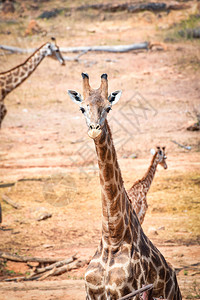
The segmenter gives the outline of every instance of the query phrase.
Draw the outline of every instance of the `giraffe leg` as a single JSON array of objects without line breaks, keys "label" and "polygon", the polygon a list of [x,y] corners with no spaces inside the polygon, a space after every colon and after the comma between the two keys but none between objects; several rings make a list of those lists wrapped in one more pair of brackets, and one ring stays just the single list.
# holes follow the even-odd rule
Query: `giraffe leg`
[{"label": "giraffe leg", "polygon": [[7,112],[7,110],[4,104],[5,103],[0,103],[0,127],[1,129],[1,125],[4,118]]}]

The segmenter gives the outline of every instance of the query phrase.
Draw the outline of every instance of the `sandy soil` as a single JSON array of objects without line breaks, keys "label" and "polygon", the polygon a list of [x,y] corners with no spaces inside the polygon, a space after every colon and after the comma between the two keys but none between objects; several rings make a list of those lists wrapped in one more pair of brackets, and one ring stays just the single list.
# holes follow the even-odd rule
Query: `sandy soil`
[{"label": "sandy soil", "polygon": [[[194,109],[200,109],[199,98],[200,92],[199,43],[195,41],[178,40],[174,43],[168,43],[165,51],[154,50],[147,52],[117,54],[109,53],[86,53],[79,62],[67,62],[65,67],[60,67],[57,61],[45,59],[35,72],[25,83],[8,95],[5,101],[8,111],[0,133],[0,197],[5,194],[21,206],[17,211],[2,201],[3,219],[0,235],[0,250],[21,255],[29,255],[43,257],[68,257],[77,252],[80,259],[90,259],[94,253],[101,235],[101,204],[99,179],[93,142],[89,139],[84,119],[75,104],[71,102],[67,95],[67,89],[74,89],[82,93],[81,72],[86,72],[90,75],[92,87],[98,87],[101,73],[109,73],[109,92],[122,89],[123,95],[119,103],[112,110],[109,117],[119,161],[126,187],[130,187],[134,181],[143,176],[151,160],[150,149],[158,145],[167,146],[168,170],[159,168],[148,196],[149,208],[143,226],[145,232],[174,267],[182,269],[177,275],[184,299],[200,299],[199,285],[200,281],[199,271],[200,255],[199,241],[200,166],[200,138],[198,132],[190,132],[186,130],[187,125],[194,120]],[[69,18],[58,17],[52,21],[40,21],[40,25],[48,29],[48,36],[57,32],[58,42],[61,46],[93,45],[98,44],[127,44],[131,42],[139,42],[147,39],[154,41],[162,38],[167,28],[185,18],[194,11],[193,5],[191,9],[157,15],[145,12],[138,15],[110,14],[98,14],[91,24],[91,12],[80,19],[78,12]],[[0,283],[0,299],[38,299],[42,297],[46,299],[85,299],[84,280],[85,267],[55,277],[51,277],[41,282]],[[19,23],[11,28],[12,33],[16,38],[16,45],[31,47],[39,46],[44,37],[38,36],[26,37],[19,35]],[[2,279],[23,274],[30,271],[26,264],[8,262],[0,274]],[[26,59],[26,55],[0,56],[0,71],[5,71]],[[9,35],[1,34],[2,44],[15,44]],[[51,213],[52,217],[38,223],[37,218],[45,212]],[[178,146],[173,141],[192,148],[187,150]]]}]

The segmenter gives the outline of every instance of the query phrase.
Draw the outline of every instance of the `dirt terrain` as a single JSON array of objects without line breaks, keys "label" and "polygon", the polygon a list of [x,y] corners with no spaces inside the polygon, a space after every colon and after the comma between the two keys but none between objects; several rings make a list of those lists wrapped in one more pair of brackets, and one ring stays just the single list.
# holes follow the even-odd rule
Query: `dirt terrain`
[{"label": "dirt terrain", "polygon": [[[93,142],[88,136],[85,121],[78,107],[68,98],[67,89],[73,89],[82,93],[81,71],[87,72],[90,76],[91,87],[99,87],[101,73],[108,73],[110,92],[121,89],[123,93],[119,102],[108,115],[126,188],[130,188],[133,182],[143,176],[151,161],[150,149],[158,145],[166,146],[168,170],[164,170],[159,166],[148,197],[149,206],[143,226],[145,232],[173,266],[177,269],[177,276],[184,299],[200,299],[200,246],[200,137],[199,132],[186,131],[187,126],[196,120],[196,115],[200,110],[200,44],[198,40],[188,40],[177,35],[177,30],[182,27],[195,25],[191,15],[199,14],[197,2],[187,1],[191,6],[187,9],[155,14],[147,11],[136,14],[122,12],[108,13],[93,10],[73,12],[69,14],[60,14],[51,19],[35,19],[39,14],[48,9],[73,4],[69,1],[33,1],[24,1],[23,5],[15,4],[16,12],[7,14],[1,13],[0,34],[1,44],[26,48],[38,47],[55,35],[60,47],[102,45],[120,45],[147,41],[164,43],[164,47],[155,47],[150,51],[145,51],[122,53],[99,53],[89,52],[80,57],[79,61],[67,61],[63,68],[58,62],[47,57],[32,75],[19,87],[7,96],[5,101],[8,111],[0,132],[0,197],[7,195],[21,207],[17,210],[1,200],[3,219],[0,230],[0,250],[14,254],[42,257],[69,257],[77,252],[78,258],[88,260],[93,256],[101,235],[101,201],[97,162]],[[9,283],[0,282],[0,300],[14,299],[31,300],[43,298],[48,299],[85,299],[84,280],[85,267],[54,277],[50,277],[42,281]],[[30,270],[25,263],[8,262],[0,265],[1,279],[29,274]],[[29,55],[0,55],[0,73],[24,61]],[[33,17],[44,31],[35,35],[25,35],[26,28]],[[37,218],[46,212],[51,213],[52,217],[39,222]],[[177,143],[190,148],[181,148]],[[68,56],[76,57],[76,53]]]}]

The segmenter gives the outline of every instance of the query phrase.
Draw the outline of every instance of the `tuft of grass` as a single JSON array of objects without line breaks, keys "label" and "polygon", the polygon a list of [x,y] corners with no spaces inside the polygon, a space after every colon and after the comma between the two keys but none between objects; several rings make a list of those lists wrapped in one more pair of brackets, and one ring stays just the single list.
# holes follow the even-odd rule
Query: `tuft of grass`
[{"label": "tuft of grass", "polygon": [[200,299],[200,289],[196,281],[194,281],[192,286],[191,291],[186,297],[186,299]]},{"label": "tuft of grass", "polygon": [[187,40],[185,39],[193,40],[193,38],[191,34],[189,34],[189,31],[194,29],[200,27],[200,17],[197,13],[196,15],[191,15],[186,19],[177,24],[175,24],[168,30],[166,34],[165,41],[176,42],[180,40]]}]

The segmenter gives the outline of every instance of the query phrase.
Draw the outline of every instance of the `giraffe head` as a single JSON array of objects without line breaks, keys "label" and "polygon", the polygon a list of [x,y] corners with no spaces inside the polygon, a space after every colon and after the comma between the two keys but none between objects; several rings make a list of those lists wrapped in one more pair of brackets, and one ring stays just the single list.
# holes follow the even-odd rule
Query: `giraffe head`
[{"label": "giraffe head", "polygon": [[157,150],[155,153],[155,149],[154,152],[154,153],[152,152],[153,155],[154,154],[156,153],[156,159],[158,160],[158,164],[159,164],[165,169],[167,169],[167,165],[166,161],[167,157],[165,153],[165,147],[163,147],[157,146]]},{"label": "giraffe head", "polygon": [[112,106],[118,102],[120,98],[122,91],[116,91],[112,93],[108,96],[108,85],[107,74],[101,74],[101,86],[97,89],[93,89],[90,87],[88,74],[82,72],[83,84],[83,97],[77,92],[72,90],[68,90],[68,93],[73,102],[79,105],[81,111],[86,119],[86,123],[88,127],[88,135],[93,139],[100,138],[105,122],[107,115],[112,108]]},{"label": "giraffe head", "polygon": [[44,45],[43,50],[45,51],[44,55],[47,56],[49,56],[53,58],[58,60],[61,64],[61,65],[65,65],[65,61],[61,53],[57,44],[56,43],[56,39],[53,37],[51,38],[52,42],[48,42]]}]

